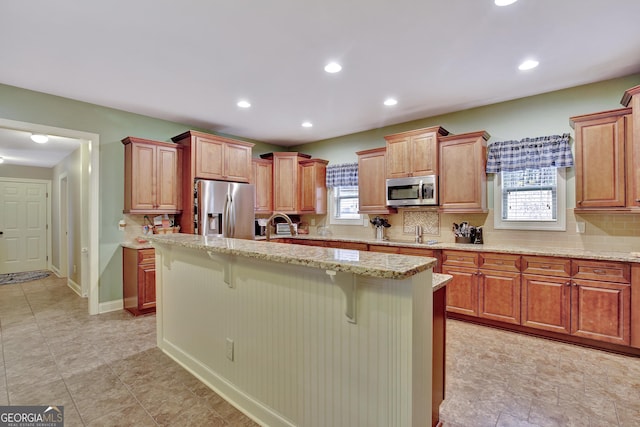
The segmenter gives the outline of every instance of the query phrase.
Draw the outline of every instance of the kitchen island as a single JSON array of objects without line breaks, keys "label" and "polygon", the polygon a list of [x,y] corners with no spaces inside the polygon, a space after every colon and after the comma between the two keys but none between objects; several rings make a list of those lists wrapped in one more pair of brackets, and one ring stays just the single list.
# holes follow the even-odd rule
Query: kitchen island
[{"label": "kitchen island", "polygon": [[[219,394],[264,426],[424,426],[432,424],[433,302],[433,267],[437,260],[430,258],[232,239],[211,238],[182,234],[149,237],[156,250],[157,286],[157,335],[160,348]],[[441,287],[448,276],[437,276]]]}]

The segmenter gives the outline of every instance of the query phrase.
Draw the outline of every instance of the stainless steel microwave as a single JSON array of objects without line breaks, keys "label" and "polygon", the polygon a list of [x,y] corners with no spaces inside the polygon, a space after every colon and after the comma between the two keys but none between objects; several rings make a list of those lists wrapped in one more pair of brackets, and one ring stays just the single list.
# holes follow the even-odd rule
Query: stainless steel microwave
[{"label": "stainless steel microwave", "polygon": [[398,178],[386,179],[386,202],[387,206],[426,206],[438,204],[437,175],[426,175],[428,176]]}]

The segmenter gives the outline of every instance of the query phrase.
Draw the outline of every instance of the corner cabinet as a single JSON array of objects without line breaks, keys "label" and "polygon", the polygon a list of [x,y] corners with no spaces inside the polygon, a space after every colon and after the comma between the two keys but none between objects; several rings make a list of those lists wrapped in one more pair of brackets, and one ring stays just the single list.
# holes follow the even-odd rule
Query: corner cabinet
[{"label": "corner cabinet", "polygon": [[386,205],[386,146],[380,148],[356,152],[358,159],[359,214],[384,214],[397,213],[396,209]]},{"label": "corner cabinet", "polygon": [[181,193],[181,163],[182,147],[172,143],[167,143],[132,137],[128,137],[122,140],[125,150],[125,164],[124,213],[139,214],[155,213],[172,214],[180,213],[182,208]]},{"label": "corner cabinet", "polygon": [[447,213],[487,213],[486,158],[486,143],[490,136],[484,131],[469,133],[442,137],[439,142],[440,156],[439,197],[440,211]]},{"label": "corner cabinet", "polygon": [[155,267],[155,251],[153,248],[135,249],[125,247],[123,250],[123,290],[124,308],[135,316],[150,313],[154,313],[156,308]]},{"label": "corner cabinet", "polygon": [[326,168],[328,161],[320,159],[312,159],[310,155],[294,152],[276,152],[266,156],[273,160],[273,210],[288,214],[297,214],[312,213],[325,214],[327,209]]},{"label": "corner cabinet", "polygon": [[640,200],[627,200],[627,185],[626,181],[627,173],[632,174],[636,166],[630,164],[628,172],[625,163],[627,156],[633,160],[632,117],[632,108],[625,108],[581,116],[571,117],[570,122],[575,131],[575,142],[576,212],[583,212],[609,210],[626,210],[626,207],[638,204]]},{"label": "corner cabinet", "polygon": [[171,138],[173,141],[183,147],[182,176],[182,202],[183,210],[180,220],[181,233],[194,233],[194,218],[195,214],[194,199],[194,185],[196,179],[201,179],[249,183],[252,177],[252,148],[255,144],[191,130]]},{"label": "corner cabinet", "polygon": [[299,188],[300,192],[299,199],[300,203],[299,210],[302,213],[326,214],[327,210],[326,168],[329,161],[320,159],[308,159],[299,162],[300,170],[300,184]]},{"label": "corner cabinet", "polygon": [[386,146],[387,165],[386,170],[386,178],[395,178],[430,175],[438,175],[439,171],[438,156],[438,142],[440,137],[448,135],[448,131],[441,127],[431,127],[385,136]]},{"label": "corner cabinet", "polygon": [[272,160],[262,159],[252,159],[252,167],[253,171],[251,183],[255,185],[255,189],[256,195],[254,212],[262,214],[270,214],[273,210],[273,164]]}]

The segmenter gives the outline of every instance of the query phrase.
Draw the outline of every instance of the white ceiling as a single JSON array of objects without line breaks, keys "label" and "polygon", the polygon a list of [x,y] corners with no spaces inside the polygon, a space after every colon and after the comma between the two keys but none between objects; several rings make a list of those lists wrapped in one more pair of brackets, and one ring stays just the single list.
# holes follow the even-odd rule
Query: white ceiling
[{"label": "white ceiling", "polygon": [[[7,84],[187,124],[219,132],[289,146],[598,81],[640,72],[640,0],[521,0],[510,6],[499,8],[490,0],[273,0],[269,1],[171,0],[119,0],[96,2],[77,0],[3,1],[0,10],[0,83]],[[517,64],[531,56],[540,61],[539,68],[526,72],[518,71]],[[343,64],[343,72],[331,76],[322,69],[331,59]],[[381,102],[391,95],[400,101],[395,107],[385,107]],[[235,105],[241,99],[249,100],[253,106],[245,111]],[[300,127],[305,119],[314,123],[312,128]]]},{"label": "white ceiling", "polygon": [[51,168],[56,165],[72,152],[79,148],[82,142],[78,139],[49,135],[49,142],[42,144],[37,144],[31,140],[31,132],[0,127],[0,157],[3,157],[4,163],[19,166],[31,166]]}]

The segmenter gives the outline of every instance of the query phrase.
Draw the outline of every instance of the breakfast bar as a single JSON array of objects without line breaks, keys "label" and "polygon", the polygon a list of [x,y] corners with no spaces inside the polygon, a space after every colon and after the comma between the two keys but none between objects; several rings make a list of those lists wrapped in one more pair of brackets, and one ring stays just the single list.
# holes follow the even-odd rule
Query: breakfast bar
[{"label": "breakfast bar", "polygon": [[164,352],[261,425],[278,426],[424,426],[432,424],[432,385],[434,378],[442,381],[443,372],[433,372],[432,363],[442,355],[434,356],[434,294],[450,277],[432,273],[436,260],[432,258],[224,238],[209,238],[193,235],[155,235],[149,239],[156,250],[157,322],[157,344]]}]

